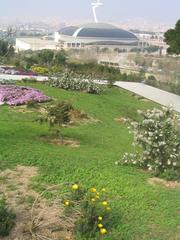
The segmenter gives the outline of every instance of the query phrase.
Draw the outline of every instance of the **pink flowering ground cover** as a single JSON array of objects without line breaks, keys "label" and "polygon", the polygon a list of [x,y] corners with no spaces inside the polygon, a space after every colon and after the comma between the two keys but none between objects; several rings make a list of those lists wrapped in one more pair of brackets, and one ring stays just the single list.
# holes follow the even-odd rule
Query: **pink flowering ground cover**
[{"label": "pink flowering ground cover", "polygon": [[31,101],[34,101],[40,103],[40,102],[44,102],[50,100],[50,98],[46,96],[41,92],[38,90],[28,87],[21,87],[13,85],[0,85],[0,103],[5,103],[12,106],[23,105],[21,104],[26,104]]}]

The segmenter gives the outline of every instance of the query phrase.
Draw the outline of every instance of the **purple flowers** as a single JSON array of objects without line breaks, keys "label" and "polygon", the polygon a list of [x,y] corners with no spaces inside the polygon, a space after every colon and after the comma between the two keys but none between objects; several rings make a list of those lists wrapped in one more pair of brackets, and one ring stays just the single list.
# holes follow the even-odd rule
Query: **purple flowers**
[{"label": "purple flowers", "polygon": [[8,105],[15,106],[19,105],[26,104],[31,101],[39,102],[44,102],[50,100],[50,98],[46,96],[41,92],[38,90],[28,87],[20,87],[12,85],[0,85],[0,103],[7,103]]}]

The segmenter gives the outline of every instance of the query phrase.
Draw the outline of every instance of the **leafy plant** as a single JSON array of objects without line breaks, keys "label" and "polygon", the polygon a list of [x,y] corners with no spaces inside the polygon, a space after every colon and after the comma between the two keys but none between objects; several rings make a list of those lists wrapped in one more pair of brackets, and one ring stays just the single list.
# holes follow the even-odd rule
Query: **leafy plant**
[{"label": "leafy plant", "polygon": [[12,210],[8,209],[7,203],[6,202],[4,198],[0,198],[0,236],[8,236],[11,230],[14,225],[15,214],[14,214]]},{"label": "leafy plant", "polygon": [[70,111],[73,110],[73,107],[71,103],[66,101],[61,101],[63,102],[57,102],[56,104],[49,107],[47,107],[47,108],[44,114],[43,114],[36,120],[43,124],[45,122],[49,124],[49,131],[57,136],[60,136],[62,141],[62,136],[60,130],[61,126],[70,122]]},{"label": "leafy plant", "polygon": [[68,90],[84,91],[89,93],[96,94],[100,94],[104,89],[105,88],[101,85],[94,82],[91,78],[91,76],[87,76],[76,74],[73,72],[68,72],[68,71],[66,72],[59,75],[60,76],[55,76],[49,79],[48,85],[52,87],[56,87]]},{"label": "leafy plant", "polygon": [[138,165],[142,167],[146,168],[154,172],[156,176],[167,176],[169,180],[171,178],[179,178],[180,162],[180,116],[171,108],[163,108],[162,110],[156,109],[139,112],[143,118],[140,122],[134,122],[130,124],[134,133],[134,145],[140,146],[143,151],[141,155],[141,153],[131,154],[126,153],[123,158],[123,162],[126,164],[131,164]]},{"label": "leafy plant", "polygon": [[104,188],[100,190],[102,191],[97,191],[97,189],[93,187],[93,188],[86,190],[82,188],[77,184],[73,184],[71,188],[70,194],[68,195],[64,201],[64,203],[66,210],[70,208],[72,211],[74,208],[74,211],[79,212],[79,217],[78,217],[76,222],[75,223],[75,229],[76,235],[82,238],[82,239],[86,239],[99,238],[107,234],[111,227],[110,214],[111,210],[109,202],[107,199],[106,193],[106,189]]}]

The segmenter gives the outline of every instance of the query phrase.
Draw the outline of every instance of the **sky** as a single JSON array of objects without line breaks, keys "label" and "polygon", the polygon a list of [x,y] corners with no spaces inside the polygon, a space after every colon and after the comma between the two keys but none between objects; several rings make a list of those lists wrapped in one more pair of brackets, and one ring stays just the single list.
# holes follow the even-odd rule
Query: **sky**
[{"label": "sky", "polygon": [[[11,20],[17,19],[18,20],[37,20],[58,19],[62,21],[93,21],[93,17],[91,9],[91,0],[0,0],[0,18],[5,18]],[[103,22],[112,22],[117,23],[134,19],[143,19],[150,22],[154,22],[167,24],[171,25],[175,23],[180,17],[180,0],[101,0],[105,5],[97,10],[99,19]]]}]

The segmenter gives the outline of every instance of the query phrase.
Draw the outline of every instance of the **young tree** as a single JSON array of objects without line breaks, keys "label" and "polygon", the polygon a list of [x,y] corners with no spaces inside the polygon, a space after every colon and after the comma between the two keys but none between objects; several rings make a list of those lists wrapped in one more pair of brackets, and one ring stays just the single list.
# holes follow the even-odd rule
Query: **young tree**
[{"label": "young tree", "polygon": [[49,124],[49,131],[54,134],[55,134],[56,137],[60,137],[62,142],[63,142],[63,138],[60,129],[61,131],[61,127],[65,124],[68,124],[70,121],[70,111],[74,109],[73,108],[72,104],[66,101],[61,101],[63,102],[58,102],[54,105],[50,106],[45,113],[40,116],[37,120],[38,121],[41,123],[43,123],[45,122]]}]

